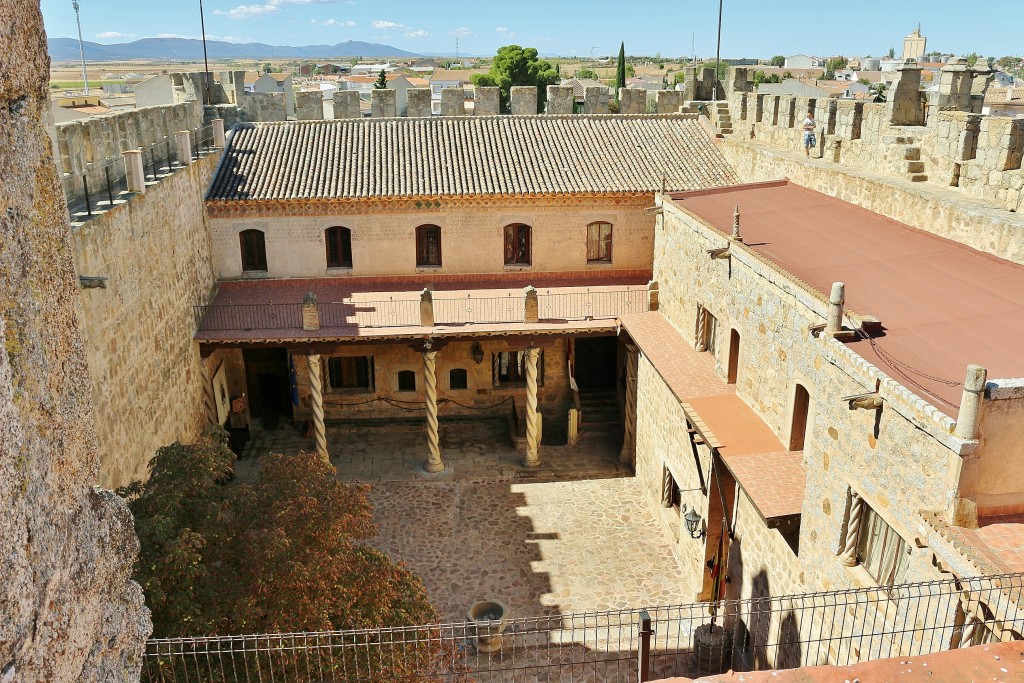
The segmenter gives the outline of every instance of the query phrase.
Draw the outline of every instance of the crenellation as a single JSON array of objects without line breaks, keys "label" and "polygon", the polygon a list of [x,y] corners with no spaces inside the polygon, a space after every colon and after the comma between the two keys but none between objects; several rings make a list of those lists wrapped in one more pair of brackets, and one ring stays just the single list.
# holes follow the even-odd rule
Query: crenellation
[{"label": "crenellation", "polygon": [[568,115],[573,113],[574,105],[574,98],[572,86],[547,86],[546,95],[546,106],[545,113],[551,115]]},{"label": "crenellation", "polygon": [[637,115],[646,113],[648,91],[636,88],[619,88],[619,113],[629,115]]},{"label": "crenellation", "polygon": [[[432,116],[431,101],[431,92],[430,88],[411,88],[407,90],[407,109],[406,116],[414,118],[421,118]],[[335,118],[341,118],[336,116]]]},{"label": "crenellation", "polygon": [[511,111],[512,115],[536,115],[538,112],[538,95],[537,88],[530,86],[513,86],[510,91],[511,107]]},{"label": "crenellation", "polygon": [[397,116],[397,95],[396,91],[389,89],[374,89],[371,93],[371,116],[375,118],[393,118]]},{"label": "crenellation", "polygon": [[455,116],[466,116],[466,91],[461,88],[446,88],[441,91],[441,115],[446,117]]},{"label": "crenellation", "polygon": [[334,119],[338,120],[347,119],[357,119],[361,117],[359,92],[349,91],[340,90],[333,93],[334,109]]},{"label": "crenellation", "polygon": [[501,114],[500,103],[500,90],[498,87],[482,86],[477,86],[474,91],[474,115],[479,116],[494,116]]},{"label": "crenellation", "polygon": [[592,115],[609,114],[609,89],[603,86],[592,86],[585,89],[583,113]]},{"label": "crenellation", "polygon": [[295,94],[296,102],[296,118],[301,121],[308,120],[324,120],[323,97],[322,93],[319,91],[301,91]]}]

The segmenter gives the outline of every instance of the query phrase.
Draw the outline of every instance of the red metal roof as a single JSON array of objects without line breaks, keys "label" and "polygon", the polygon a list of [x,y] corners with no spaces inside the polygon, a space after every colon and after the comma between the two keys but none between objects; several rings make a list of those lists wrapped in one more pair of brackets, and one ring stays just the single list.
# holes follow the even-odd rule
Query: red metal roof
[{"label": "red metal roof", "polygon": [[849,343],[853,350],[944,412],[955,417],[968,363],[986,366],[990,378],[1024,377],[1024,267],[786,181],[673,194],[678,205],[724,234],[731,234],[734,206],[741,212],[741,233],[747,246],[827,297],[833,282],[845,282],[847,307],[861,314],[880,318],[885,332],[870,342],[860,340]]}]

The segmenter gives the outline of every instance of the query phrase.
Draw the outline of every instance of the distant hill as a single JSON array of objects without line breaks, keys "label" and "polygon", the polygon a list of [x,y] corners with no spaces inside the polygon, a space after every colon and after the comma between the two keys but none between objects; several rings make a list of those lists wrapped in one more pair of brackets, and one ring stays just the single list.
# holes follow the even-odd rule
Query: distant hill
[{"label": "distant hill", "polygon": [[[359,57],[370,58],[393,57],[419,57],[420,55],[386,45],[356,41],[348,41],[334,45],[284,46],[274,46],[260,43],[233,43],[210,40],[206,42],[209,59],[254,59]],[[84,46],[86,61],[109,61],[135,59],[158,59],[195,61],[203,58],[202,40],[178,38],[146,38],[127,43],[115,44],[102,44],[85,41]],[[78,41],[70,38],[56,38],[48,40],[48,50],[53,61],[79,60],[80,56]]]}]

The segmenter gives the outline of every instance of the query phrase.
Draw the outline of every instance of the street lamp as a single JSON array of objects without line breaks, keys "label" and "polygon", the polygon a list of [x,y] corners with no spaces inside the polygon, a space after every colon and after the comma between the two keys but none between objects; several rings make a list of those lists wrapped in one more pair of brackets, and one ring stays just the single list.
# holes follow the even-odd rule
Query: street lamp
[{"label": "street lamp", "polygon": [[78,34],[80,46],[80,54],[81,58],[85,95],[89,95],[89,86],[87,77],[86,64],[84,54],[84,43],[83,43],[80,23],[79,6],[78,0],[72,0],[72,4],[76,15],[76,21],[78,29]]},{"label": "street lamp", "polygon": [[684,520],[686,528],[692,539],[700,539],[706,534],[701,527],[701,516],[697,513],[695,509],[691,507],[684,516]]}]

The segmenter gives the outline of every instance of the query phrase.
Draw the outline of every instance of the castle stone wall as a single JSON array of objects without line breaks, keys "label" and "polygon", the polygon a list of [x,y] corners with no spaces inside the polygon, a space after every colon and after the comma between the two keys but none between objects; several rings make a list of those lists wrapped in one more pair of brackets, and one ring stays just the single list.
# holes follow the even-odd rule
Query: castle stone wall
[{"label": "castle stone wall", "polygon": [[108,277],[107,288],[83,290],[81,326],[93,389],[101,484],[113,488],[147,476],[148,463],[159,447],[178,441],[193,442],[206,424],[203,409],[203,380],[198,364],[198,349],[192,338],[194,331],[193,305],[205,305],[215,284],[211,264],[211,244],[202,199],[220,156],[212,154],[165,178],[130,201],[73,229],[70,241],[78,274]]}]

